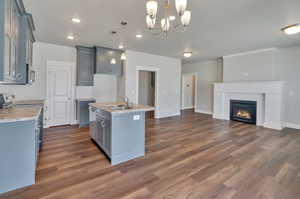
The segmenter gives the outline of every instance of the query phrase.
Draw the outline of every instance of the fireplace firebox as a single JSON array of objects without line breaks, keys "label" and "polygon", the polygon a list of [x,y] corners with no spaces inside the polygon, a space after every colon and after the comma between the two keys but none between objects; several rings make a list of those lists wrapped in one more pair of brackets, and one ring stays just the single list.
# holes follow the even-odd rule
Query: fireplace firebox
[{"label": "fireplace firebox", "polygon": [[257,102],[255,101],[234,100],[233,100],[230,100],[230,119],[234,121],[244,122],[247,123],[252,124],[256,124],[257,120],[256,118],[257,106]]}]

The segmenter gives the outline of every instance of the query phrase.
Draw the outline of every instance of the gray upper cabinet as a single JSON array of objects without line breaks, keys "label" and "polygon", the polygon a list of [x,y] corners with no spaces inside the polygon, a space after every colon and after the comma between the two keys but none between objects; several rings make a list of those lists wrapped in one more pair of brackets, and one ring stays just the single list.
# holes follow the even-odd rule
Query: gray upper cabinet
[{"label": "gray upper cabinet", "polygon": [[18,64],[18,74],[22,74],[17,79],[18,84],[24,84],[29,83],[28,76],[29,69],[32,68],[33,45],[35,41],[33,34],[33,32],[35,29],[33,22],[32,16],[29,14],[25,14],[21,17],[20,24],[20,30],[21,30],[19,35],[20,39],[19,38],[19,43],[20,49],[19,47]]},{"label": "gray upper cabinet", "polygon": [[95,71],[95,62],[94,64],[95,58],[95,53],[94,48],[85,47],[81,46],[76,46],[77,52],[77,86],[93,86],[94,80],[93,82],[93,78]]},{"label": "gray upper cabinet", "polygon": [[26,44],[25,42],[26,48],[26,53],[25,60],[29,67],[32,67],[33,61],[33,43],[35,42],[35,38],[34,37],[33,32],[35,29],[35,28],[32,15],[27,13],[24,17],[26,19],[24,23],[25,23],[25,27],[24,27],[26,31],[24,31],[25,36],[26,40]]},{"label": "gray upper cabinet", "polygon": [[[96,73],[99,74],[105,74],[118,75],[122,75],[122,68],[123,64],[121,58],[122,51],[108,48],[100,47],[95,47],[96,55],[95,59],[96,67]],[[114,64],[111,63],[112,58],[113,59],[115,59],[116,63]]]},{"label": "gray upper cabinet", "polygon": [[[2,0],[0,3],[0,84],[27,84],[28,74],[28,64],[27,60],[28,60],[26,52],[28,47],[27,42],[29,39],[34,43],[33,31],[34,29],[32,17],[28,17],[29,14],[26,13],[22,0]],[[32,53],[27,55],[29,56],[33,56]],[[30,57],[31,61],[33,57]]]}]

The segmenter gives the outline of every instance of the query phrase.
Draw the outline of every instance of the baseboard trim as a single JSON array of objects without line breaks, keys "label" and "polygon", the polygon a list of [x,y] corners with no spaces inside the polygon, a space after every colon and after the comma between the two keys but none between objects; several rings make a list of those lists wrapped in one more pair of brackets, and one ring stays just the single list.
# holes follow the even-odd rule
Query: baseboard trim
[{"label": "baseboard trim", "polygon": [[213,115],[213,112],[211,111],[203,110],[199,109],[195,109],[195,112],[204,114]]},{"label": "baseboard trim", "polygon": [[195,107],[193,106],[189,107],[185,107],[181,108],[181,110],[192,109]]},{"label": "baseboard trim", "polygon": [[154,117],[157,119],[160,119],[165,118],[177,116],[181,115],[181,114],[179,111],[178,113],[172,114],[158,114]]},{"label": "baseboard trim", "polygon": [[215,113],[212,114],[214,119],[217,119],[224,120],[226,119],[222,116],[224,115],[218,114],[213,114]]},{"label": "baseboard trim", "polygon": [[283,128],[282,124],[280,123],[265,122],[263,125],[263,127],[271,129],[280,130],[284,129]]},{"label": "baseboard trim", "polygon": [[285,124],[285,128],[299,129],[300,131],[300,124],[296,124],[287,122]]}]

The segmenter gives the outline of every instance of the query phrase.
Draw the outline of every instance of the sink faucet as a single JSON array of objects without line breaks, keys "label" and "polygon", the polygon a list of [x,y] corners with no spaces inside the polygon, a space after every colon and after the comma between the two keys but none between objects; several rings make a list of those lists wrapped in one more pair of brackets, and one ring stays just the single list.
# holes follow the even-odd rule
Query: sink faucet
[{"label": "sink faucet", "polygon": [[124,98],[124,101],[127,107],[129,107],[129,99],[126,95]]}]

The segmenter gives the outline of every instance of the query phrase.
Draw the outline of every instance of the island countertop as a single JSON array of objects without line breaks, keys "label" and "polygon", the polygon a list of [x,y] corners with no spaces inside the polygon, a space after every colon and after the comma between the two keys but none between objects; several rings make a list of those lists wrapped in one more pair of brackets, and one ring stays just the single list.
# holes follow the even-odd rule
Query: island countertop
[{"label": "island countertop", "polygon": [[135,104],[129,109],[119,110],[117,110],[113,108],[119,105],[123,105],[126,103],[122,102],[113,102],[111,103],[90,103],[89,106],[108,112],[112,113],[113,114],[119,114],[135,112],[142,112],[151,111],[155,110],[155,107],[147,106],[148,105]]}]

